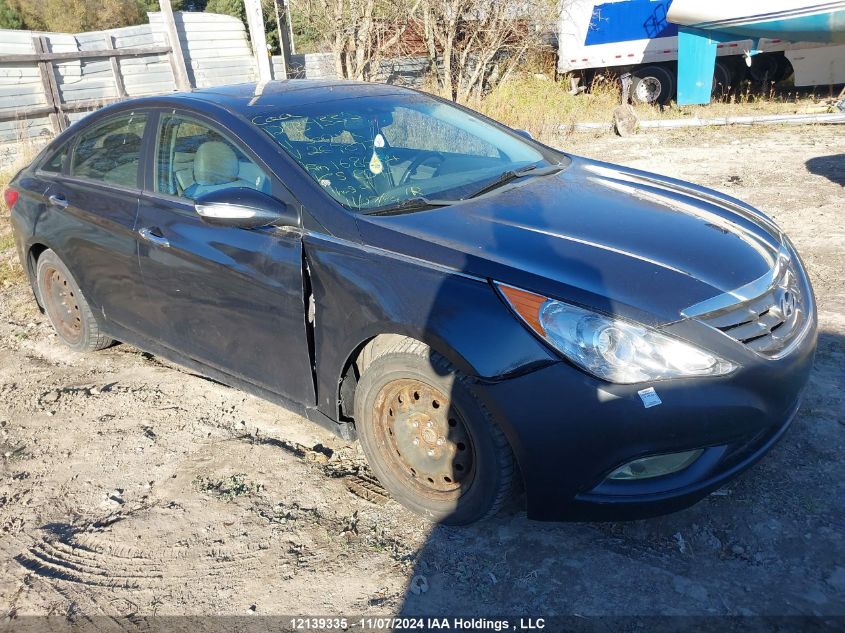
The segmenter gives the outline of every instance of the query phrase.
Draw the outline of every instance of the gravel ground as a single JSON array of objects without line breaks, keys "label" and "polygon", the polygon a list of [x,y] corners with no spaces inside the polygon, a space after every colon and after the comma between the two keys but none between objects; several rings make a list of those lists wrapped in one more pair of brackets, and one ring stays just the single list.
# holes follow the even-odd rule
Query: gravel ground
[{"label": "gravel ground", "polygon": [[188,614],[316,614],[617,615],[685,614],[845,615],[845,558],[843,554],[845,431],[845,135],[840,127],[699,130],[643,134],[627,139],[579,134],[565,142],[576,153],[689,179],[736,195],[765,210],[789,233],[805,260],[817,294],[820,322],[819,353],[804,403],[792,429],[766,459],[735,482],[686,511],[642,522],[545,524],[527,521],[518,499],[496,519],[466,529],[432,527],[391,501],[351,494],[347,476],[367,474],[359,450],[278,407],[179,369],[123,344],[87,357],[64,350],[20,281],[0,288],[0,614],[48,614],[69,617]]}]

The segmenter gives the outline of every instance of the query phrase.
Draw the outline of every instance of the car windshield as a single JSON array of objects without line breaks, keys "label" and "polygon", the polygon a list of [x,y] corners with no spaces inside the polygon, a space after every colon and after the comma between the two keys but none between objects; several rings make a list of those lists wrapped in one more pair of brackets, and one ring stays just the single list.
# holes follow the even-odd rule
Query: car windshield
[{"label": "car windshield", "polygon": [[464,110],[419,94],[396,94],[373,97],[344,99],[283,109],[271,107],[251,116],[252,123],[269,135],[329,194],[347,208],[364,213],[414,209],[421,206],[449,204],[506,181],[523,171],[527,172],[565,160],[564,155],[546,155],[533,145]]}]

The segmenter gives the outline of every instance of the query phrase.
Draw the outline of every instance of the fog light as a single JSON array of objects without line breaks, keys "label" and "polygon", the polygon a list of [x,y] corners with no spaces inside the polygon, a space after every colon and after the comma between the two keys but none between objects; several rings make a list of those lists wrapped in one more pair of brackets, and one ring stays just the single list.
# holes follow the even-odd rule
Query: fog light
[{"label": "fog light", "polygon": [[607,478],[613,480],[636,480],[657,477],[680,471],[692,464],[703,453],[702,449],[691,451],[647,457],[632,461],[613,471]]}]

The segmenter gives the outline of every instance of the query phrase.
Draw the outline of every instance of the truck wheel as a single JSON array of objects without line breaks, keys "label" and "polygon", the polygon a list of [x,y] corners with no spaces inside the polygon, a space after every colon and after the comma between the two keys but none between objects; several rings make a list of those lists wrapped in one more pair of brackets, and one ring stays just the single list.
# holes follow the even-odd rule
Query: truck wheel
[{"label": "truck wheel", "polygon": [[663,66],[652,65],[639,68],[632,72],[631,98],[634,103],[666,105],[675,95],[675,80],[671,72]]},{"label": "truck wheel", "polygon": [[748,70],[748,75],[753,81],[761,83],[765,81],[777,83],[790,75],[792,71],[791,65],[787,58],[781,53],[764,53],[752,57],[752,64]]},{"label": "truck wheel", "polygon": [[92,352],[109,346],[115,341],[101,332],[97,322],[77,283],[66,266],[52,250],[46,250],[38,258],[36,274],[38,295],[47,315],[60,339],[73,350],[79,352]]},{"label": "truck wheel", "polygon": [[717,60],[714,68],[713,87],[712,94],[714,98],[721,98],[729,93],[733,84],[732,79],[733,75],[731,67],[725,62]]},{"label": "truck wheel", "polygon": [[494,515],[510,496],[514,470],[514,461],[510,447],[503,433],[479,399],[472,381],[424,344],[404,337],[368,365],[357,386],[355,396],[355,422],[357,431],[370,466],[381,483],[400,504],[429,519],[451,525],[465,525]]}]

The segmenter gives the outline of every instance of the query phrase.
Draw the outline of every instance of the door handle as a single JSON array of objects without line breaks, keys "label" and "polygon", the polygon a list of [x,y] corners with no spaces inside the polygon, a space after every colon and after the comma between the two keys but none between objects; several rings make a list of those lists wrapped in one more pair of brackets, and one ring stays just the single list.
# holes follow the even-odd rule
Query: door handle
[{"label": "door handle", "polygon": [[48,197],[50,205],[61,209],[65,209],[68,205],[68,201],[63,195],[59,194],[55,194]]},{"label": "door handle", "polygon": [[166,248],[170,246],[169,241],[161,235],[159,229],[155,227],[147,227],[139,230],[140,236],[147,241],[152,243],[158,246]]}]

